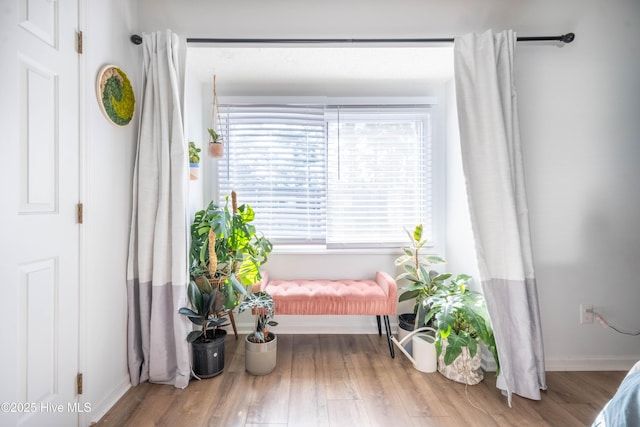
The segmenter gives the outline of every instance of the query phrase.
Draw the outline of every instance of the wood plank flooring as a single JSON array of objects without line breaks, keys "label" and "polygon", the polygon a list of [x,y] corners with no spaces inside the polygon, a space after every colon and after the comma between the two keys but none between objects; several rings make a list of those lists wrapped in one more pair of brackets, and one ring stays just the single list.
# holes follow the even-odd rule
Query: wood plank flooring
[{"label": "wood plank flooring", "polygon": [[407,358],[397,352],[395,360],[390,358],[386,338],[375,335],[279,335],[277,368],[270,375],[258,377],[246,373],[244,367],[244,338],[227,337],[225,352],[225,371],[217,377],[200,381],[193,380],[184,391],[167,385],[144,383],[129,390],[117,404],[95,425],[100,427],[189,426],[246,426],[327,427],[394,426],[482,426],[589,426],[599,411],[615,392],[625,372],[547,372],[547,388],[540,402],[514,396],[512,408],[508,407],[506,399],[495,386],[495,374],[487,373],[482,384],[467,387],[449,380],[437,373],[427,374],[415,370]]}]

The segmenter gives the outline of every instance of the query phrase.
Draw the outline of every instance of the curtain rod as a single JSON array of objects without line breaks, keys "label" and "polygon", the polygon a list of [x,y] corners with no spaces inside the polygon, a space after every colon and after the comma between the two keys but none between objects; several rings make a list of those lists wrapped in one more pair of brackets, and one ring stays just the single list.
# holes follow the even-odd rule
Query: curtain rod
[{"label": "curtain rod", "polygon": [[[413,38],[391,39],[292,39],[251,38],[250,38],[186,38],[187,43],[220,43],[243,44],[321,44],[344,43],[364,44],[371,43],[450,43],[454,42],[454,38]],[[518,37],[517,42],[550,41],[556,41],[564,43],[570,43],[575,39],[575,34],[571,32],[558,36]],[[142,36],[135,34],[129,39],[136,45],[142,44]]]}]

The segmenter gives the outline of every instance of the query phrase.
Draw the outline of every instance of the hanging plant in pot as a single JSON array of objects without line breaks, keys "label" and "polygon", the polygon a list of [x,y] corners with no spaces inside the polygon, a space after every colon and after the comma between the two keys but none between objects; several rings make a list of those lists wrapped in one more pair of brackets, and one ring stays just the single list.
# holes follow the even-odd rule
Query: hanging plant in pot
[{"label": "hanging plant in pot", "polygon": [[210,139],[209,141],[208,150],[210,156],[215,158],[219,158],[223,157],[224,153],[224,148],[223,139],[222,135],[217,132],[213,129],[209,127],[208,131]]},{"label": "hanging plant in pot", "polygon": [[[216,77],[214,74],[213,79],[213,98],[211,114],[211,128],[207,129],[210,138],[209,142],[208,151],[211,157],[216,158],[222,158],[224,153],[223,144],[224,143],[222,133],[220,130],[221,123],[219,105],[217,96]],[[214,129],[218,128],[218,132]]]},{"label": "hanging plant in pot", "polygon": [[483,378],[483,372],[481,368],[480,350],[480,344],[485,345],[496,361],[497,367],[496,376],[500,371],[497,350],[493,332],[488,316],[483,296],[478,292],[468,289],[467,284],[472,278],[467,275],[461,274],[444,285],[435,294],[423,300],[423,304],[430,306],[430,310],[425,318],[425,322],[433,318],[438,332],[435,343],[438,357],[438,371],[449,379],[469,385],[478,384]]},{"label": "hanging plant in pot", "polygon": [[200,157],[199,153],[202,152],[200,148],[196,146],[194,141],[189,141],[189,152],[190,174],[190,180],[197,180],[199,176],[199,169]]},{"label": "hanging plant in pot", "polygon": [[274,303],[271,295],[263,291],[248,294],[239,306],[239,311],[242,312],[247,309],[251,309],[255,317],[255,325],[254,332],[248,335],[245,339],[245,365],[247,372],[256,375],[266,375],[273,371],[276,365],[277,349],[277,336],[268,330],[270,326],[277,326],[278,323],[272,320],[274,313]]},{"label": "hanging plant in pot", "polygon": [[179,313],[188,317],[191,322],[199,327],[188,334],[187,340],[192,346],[192,371],[198,378],[207,378],[215,376],[222,372],[224,368],[224,345],[227,332],[219,327],[226,325],[226,319],[217,317],[216,301],[222,302],[221,293],[216,289],[211,287],[207,280],[197,282],[191,280],[188,286],[188,298],[192,308],[185,307],[179,308]]}]

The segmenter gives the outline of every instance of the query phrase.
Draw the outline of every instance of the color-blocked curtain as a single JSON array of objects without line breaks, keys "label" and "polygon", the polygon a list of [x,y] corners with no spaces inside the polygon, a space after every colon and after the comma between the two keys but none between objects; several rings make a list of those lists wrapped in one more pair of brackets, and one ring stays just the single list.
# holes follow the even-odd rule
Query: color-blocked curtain
[{"label": "color-blocked curtain", "polygon": [[494,331],[501,369],[496,386],[507,395],[510,406],[513,393],[531,399],[540,400],[540,390],[546,388],[543,344],[536,283],[534,274],[517,109],[517,99],[513,75],[514,55],[516,36],[513,31],[495,33],[488,31],[482,34],[470,34],[455,38],[454,51],[456,93],[463,166],[482,288]]},{"label": "color-blocked curtain", "polygon": [[144,54],[139,136],[134,170],[132,212],[127,273],[128,317],[128,364],[132,386],[145,381],[173,385],[180,388],[187,387],[190,376],[187,336],[189,328],[183,316],[178,314],[178,309],[185,304],[185,292],[188,278],[187,267],[187,222],[186,217],[188,173],[187,164],[187,146],[183,136],[181,67],[179,58],[180,44],[179,36],[168,31],[142,35]]}]

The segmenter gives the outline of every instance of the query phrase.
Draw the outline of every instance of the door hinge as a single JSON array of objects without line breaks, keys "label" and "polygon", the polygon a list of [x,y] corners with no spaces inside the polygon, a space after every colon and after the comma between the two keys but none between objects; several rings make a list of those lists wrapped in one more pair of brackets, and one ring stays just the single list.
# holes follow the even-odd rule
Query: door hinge
[{"label": "door hinge", "polygon": [[78,203],[77,206],[77,223],[79,224],[83,224],[83,205],[82,203]]},{"label": "door hinge", "polygon": [[77,31],[76,36],[76,47],[78,55],[83,53],[83,35],[82,31]]},{"label": "door hinge", "polygon": [[81,373],[77,373],[76,382],[77,389],[77,393],[78,395],[82,395],[83,393],[83,374]]}]

